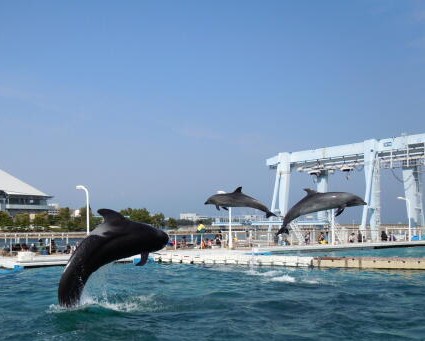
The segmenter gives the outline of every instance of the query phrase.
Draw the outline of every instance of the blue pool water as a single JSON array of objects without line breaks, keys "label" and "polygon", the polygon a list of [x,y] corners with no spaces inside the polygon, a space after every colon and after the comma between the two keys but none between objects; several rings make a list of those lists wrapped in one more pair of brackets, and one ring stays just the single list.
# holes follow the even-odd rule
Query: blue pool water
[{"label": "blue pool water", "polygon": [[57,286],[64,267],[39,268],[0,275],[0,339],[11,340],[251,340],[425,340],[425,271],[378,271],[295,269],[274,267],[204,266],[177,264],[160,264],[149,262],[145,267],[136,267],[131,264],[111,264],[97,271],[90,279],[84,293],[82,305],[74,309],[63,309],[57,305]]}]

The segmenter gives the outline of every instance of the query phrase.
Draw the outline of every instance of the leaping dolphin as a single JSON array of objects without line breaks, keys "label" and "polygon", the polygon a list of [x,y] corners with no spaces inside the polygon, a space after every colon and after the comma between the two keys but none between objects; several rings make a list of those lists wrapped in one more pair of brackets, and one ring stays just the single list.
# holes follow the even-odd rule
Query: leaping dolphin
[{"label": "leaping dolphin", "polygon": [[309,213],[337,208],[336,209],[335,216],[340,215],[344,210],[347,207],[366,205],[363,199],[353,194],[345,192],[328,192],[324,193],[315,191],[311,189],[304,189],[307,193],[307,195],[292,207],[287,213],[284,218],[283,223],[277,234],[278,235],[287,231],[288,231],[286,227],[290,222],[298,217]]},{"label": "leaping dolphin", "polygon": [[266,213],[266,217],[268,218],[271,216],[277,216],[269,210],[266,206],[256,199],[242,193],[242,187],[238,187],[233,193],[216,194],[208,198],[204,205],[211,204],[216,206],[217,210],[221,208],[227,210],[228,207],[249,207],[257,209],[262,211]]},{"label": "leaping dolphin", "polygon": [[78,304],[84,287],[90,275],[102,266],[116,260],[132,256],[141,253],[141,260],[137,265],[142,265],[146,264],[149,252],[153,252],[161,249],[166,246],[169,239],[168,235],[159,229],[147,224],[134,222],[127,219],[119,213],[109,209],[101,209],[97,212],[104,217],[104,222],[95,228],[81,243],[77,248],[69,260],[60,280],[58,291],[58,298],[60,306],[70,307]]}]

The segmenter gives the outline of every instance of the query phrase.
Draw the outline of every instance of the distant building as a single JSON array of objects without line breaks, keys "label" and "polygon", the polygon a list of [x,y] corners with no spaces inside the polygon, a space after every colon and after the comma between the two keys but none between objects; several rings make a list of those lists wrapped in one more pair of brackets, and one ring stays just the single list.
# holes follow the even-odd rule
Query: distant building
[{"label": "distant building", "polygon": [[59,215],[60,207],[61,206],[57,203],[50,203],[52,204],[48,204],[48,214],[54,216],[55,216]]},{"label": "distant building", "polygon": [[71,212],[71,216],[75,218],[77,217],[81,217],[81,214],[80,209],[76,209]]},{"label": "distant building", "polygon": [[11,216],[15,216],[16,214],[23,213],[33,214],[50,211],[46,200],[53,198],[52,197],[29,185],[4,171],[0,170],[0,211],[8,212]]},{"label": "distant building", "polygon": [[210,218],[206,216],[201,216],[195,213],[180,213],[180,220],[187,220],[195,222],[201,220],[205,220]]}]

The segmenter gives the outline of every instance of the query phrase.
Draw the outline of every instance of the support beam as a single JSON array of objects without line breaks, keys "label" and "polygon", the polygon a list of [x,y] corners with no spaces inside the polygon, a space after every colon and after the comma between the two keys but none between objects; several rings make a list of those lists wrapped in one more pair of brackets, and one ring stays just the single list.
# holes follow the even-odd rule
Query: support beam
[{"label": "support beam", "polygon": [[[412,227],[414,228],[418,226],[424,226],[424,217],[422,197],[422,184],[418,165],[413,167],[403,167],[402,170],[404,186],[405,198],[408,199],[411,204],[410,207],[410,212],[407,212],[407,216],[410,217],[410,222]],[[406,204],[406,208],[409,210],[407,203]]]},{"label": "support beam", "polygon": [[[321,171],[319,175],[317,177],[317,191],[320,192],[328,192],[328,171]],[[321,211],[317,212],[317,219],[320,221],[324,221],[328,219],[328,212],[326,211]]]},{"label": "support beam", "polygon": [[361,228],[364,232],[367,226],[370,226],[372,240],[378,240],[378,230],[381,223],[380,169],[406,168],[403,172],[405,187],[405,196],[413,203],[410,211],[414,224],[424,226],[424,216],[422,195],[423,191],[419,169],[425,165],[425,134],[416,134],[377,140],[372,139],[357,143],[287,153],[281,153],[267,160],[267,166],[276,171],[276,177],[271,210],[283,216],[288,211],[289,195],[290,173],[295,170],[309,174],[317,174],[317,190],[325,193],[328,189],[328,175],[339,170],[343,172],[357,170],[364,166],[365,178],[365,195],[364,199],[368,205],[363,208]]}]

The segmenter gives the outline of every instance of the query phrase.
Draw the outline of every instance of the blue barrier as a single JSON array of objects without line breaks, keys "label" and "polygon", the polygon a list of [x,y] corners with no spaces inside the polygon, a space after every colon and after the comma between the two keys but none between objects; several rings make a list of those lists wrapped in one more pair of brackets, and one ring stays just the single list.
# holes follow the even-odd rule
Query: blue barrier
[{"label": "blue barrier", "polygon": [[0,269],[0,274],[8,274],[18,272],[23,270],[24,268],[24,267],[17,265],[15,265],[13,269]]}]

